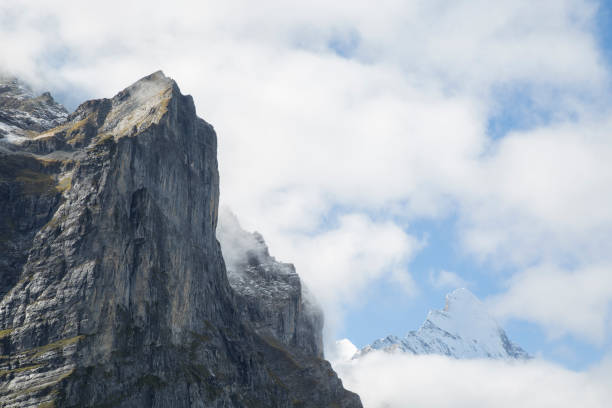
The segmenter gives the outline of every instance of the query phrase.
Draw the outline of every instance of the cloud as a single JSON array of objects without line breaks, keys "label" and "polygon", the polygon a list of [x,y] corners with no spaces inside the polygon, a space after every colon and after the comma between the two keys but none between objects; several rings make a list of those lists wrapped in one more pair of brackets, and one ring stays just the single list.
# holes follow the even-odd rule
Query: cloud
[{"label": "cloud", "polygon": [[612,379],[612,367],[607,360],[585,372],[574,372],[552,364],[537,360],[522,362],[510,362],[491,360],[457,360],[435,355],[424,356],[392,355],[380,352],[373,352],[359,359],[334,363],[334,367],[338,372],[347,388],[359,394],[365,407],[374,408],[402,408],[407,407],[458,408],[521,407],[532,408],[553,407],[558,408],[582,406],[592,408],[608,407],[612,394],[609,384]]},{"label": "cloud", "polygon": [[436,288],[449,288],[453,289],[470,286],[458,275],[456,273],[444,270],[440,270],[438,273],[431,272],[429,278],[431,285]]},{"label": "cloud", "polygon": [[375,222],[363,214],[347,214],[339,217],[335,226],[313,234],[304,234],[300,233],[288,234],[284,232],[270,234],[276,244],[271,249],[271,254],[280,253],[285,254],[295,265],[299,274],[321,303],[326,311],[326,330],[331,333],[341,324],[342,314],[347,306],[359,302],[369,285],[381,278],[397,282],[409,296],[417,289],[405,266],[420,247],[422,243],[391,222]]},{"label": "cloud", "polygon": [[[252,73],[248,64],[249,50],[273,58],[294,49],[303,50],[313,54],[336,54],[338,38],[359,38],[351,47],[353,59],[371,63],[383,62],[432,81],[482,86],[501,81],[535,81],[549,84],[596,85],[606,74],[600,62],[596,43],[588,28],[596,9],[594,2],[577,0],[542,1],[535,5],[528,0],[500,1],[493,5],[484,1],[416,1],[385,0],[372,7],[368,1],[292,3],[266,0],[254,6],[249,1],[211,2],[176,1],[172,7],[156,7],[156,3],[124,3],[114,0],[82,9],[72,0],[49,3],[43,0],[31,1],[25,6],[17,0],[5,0],[2,6],[2,28],[7,40],[3,47],[12,51],[4,63],[17,70],[40,71],[44,69],[79,72],[95,69],[96,63],[103,62],[109,67],[112,58],[116,67],[109,75],[118,75],[125,66],[165,62],[169,55],[179,58],[176,65],[198,60],[225,68],[235,68],[232,63],[241,59],[244,73]],[[231,59],[232,50],[243,52]],[[223,54],[221,48],[233,47]]]},{"label": "cloud", "polygon": [[[349,214],[340,216],[335,227],[311,234],[279,232],[278,236],[282,237],[281,244],[269,251],[273,257],[277,251],[289,255],[290,262],[294,263],[303,281],[310,290],[314,292],[314,297],[326,308],[326,329],[332,333],[339,325],[346,305],[356,302],[372,282],[380,278],[384,278],[394,281],[404,289],[407,294],[412,294],[417,288],[405,267],[410,257],[421,247],[422,243],[391,222],[383,223],[376,223],[363,214]],[[225,262],[229,273],[234,273],[248,262],[248,256],[257,256],[266,250],[256,235],[246,232],[240,225],[236,216],[226,207],[220,207],[217,237],[221,245]]]},{"label": "cloud", "polygon": [[544,265],[528,269],[512,277],[508,282],[509,290],[502,294],[486,300],[501,318],[519,317],[539,324],[548,329],[552,336],[559,336],[569,332],[580,338],[599,344],[603,343],[609,327],[612,299],[612,265],[594,265],[577,269],[561,269],[553,265]]},{"label": "cloud", "polygon": [[267,249],[264,243],[257,235],[245,231],[241,226],[236,215],[232,213],[228,207],[219,207],[218,224],[216,232],[216,236],[221,246],[224,260],[228,274],[239,272],[250,263],[250,258],[254,257],[265,262],[266,253]]},{"label": "cloud", "polygon": [[[612,263],[611,170],[609,75],[592,29],[598,3],[589,0],[501,1],[381,0],[373,7],[370,1],[250,2],[176,1],[162,8],[155,2],[106,1],[83,8],[76,1],[4,0],[0,6],[0,67],[24,77],[40,87],[47,86],[72,107],[83,99],[110,96],[135,79],[161,68],[178,81],[183,91],[194,95],[199,114],[214,125],[218,133],[222,201],[236,212],[247,230],[260,230],[277,258],[295,262],[301,275],[332,314],[358,300],[368,285],[378,279],[396,279],[413,294],[417,289],[406,265],[421,245],[409,228],[414,219],[456,219],[460,243],[465,253],[495,269],[519,273],[529,267],[531,276],[538,276],[541,265],[577,264],[576,275],[592,264]],[[539,112],[546,119],[526,121],[533,126],[512,131],[495,141],[488,134],[490,118],[504,115],[505,98],[517,90],[530,107],[523,115]],[[586,313],[599,310],[586,295],[575,295],[576,310]],[[524,308],[505,306],[501,310],[509,316],[542,321]],[[510,289],[503,305],[517,304],[524,290]],[[584,331],[577,323],[559,321],[557,331]],[[601,328],[596,323],[590,336],[598,336]],[[607,292],[597,299],[609,299]]]},{"label": "cloud", "polygon": [[326,358],[331,361],[347,362],[354,356],[358,349],[350,340],[345,338],[345,339],[338,340],[331,344],[329,346],[326,351]]},{"label": "cloud", "polygon": [[462,215],[464,243],[468,250],[480,255],[518,265],[551,260],[559,262],[594,262],[612,255],[612,216],[608,210],[612,202],[612,193],[608,187],[612,181],[612,146],[608,137],[612,129],[612,121],[605,117],[591,118],[574,123],[566,123],[510,134],[496,145],[494,151],[480,162],[478,171],[473,179],[476,183],[461,195],[463,208]]}]

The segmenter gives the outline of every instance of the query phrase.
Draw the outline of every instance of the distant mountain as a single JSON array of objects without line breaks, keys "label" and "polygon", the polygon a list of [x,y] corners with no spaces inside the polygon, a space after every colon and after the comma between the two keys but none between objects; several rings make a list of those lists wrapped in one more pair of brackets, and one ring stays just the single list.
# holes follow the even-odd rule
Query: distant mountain
[{"label": "distant mountain", "polygon": [[427,318],[421,327],[416,331],[412,331],[402,338],[391,335],[376,341],[358,351],[352,358],[359,358],[374,350],[380,350],[390,353],[405,353],[417,355],[436,354],[448,356],[459,359],[481,358],[500,359],[530,359],[530,355],[519,346],[509,340],[505,332],[489,314],[482,302],[467,289],[462,288],[454,291],[446,296],[446,304],[444,309],[430,311]]},{"label": "distant mountain", "polygon": [[10,142],[23,142],[30,136],[58,126],[67,119],[68,113],[64,107],[56,102],[48,92],[36,96],[28,85],[15,78],[3,76],[0,72],[0,139],[5,139]]}]

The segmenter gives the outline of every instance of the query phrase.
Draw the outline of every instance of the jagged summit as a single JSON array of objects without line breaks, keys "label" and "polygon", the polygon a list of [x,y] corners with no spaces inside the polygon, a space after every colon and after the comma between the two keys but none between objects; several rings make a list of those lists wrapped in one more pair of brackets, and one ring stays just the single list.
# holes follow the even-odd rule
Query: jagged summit
[{"label": "jagged summit", "polygon": [[365,347],[355,354],[356,359],[374,350],[380,350],[388,352],[403,352],[413,354],[439,354],[457,358],[523,359],[531,358],[522,348],[509,340],[505,332],[488,312],[484,304],[466,288],[460,288],[446,295],[446,303],[443,310],[433,310],[429,312],[427,318],[421,327],[416,331],[409,332],[405,337],[390,336],[380,339]]},{"label": "jagged summit", "polygon": [[153,124],[157,124],[167,112],[171,99],[178,97],[185,98],[187,104],[193,106],[193,101],[190,96],[183,96],[174,80],[164,75],[162,71],[158,71],[139,80],[119,93],[111,99],[108,113],[101,128],[102,132],[111,132],[115,138],[135,134]]},{"label": "jagged summit", "polygon": [[495,328],[499,327],[496,321],[489,314],[484,304],[474,295],[468,290],[464,288],[460,288],[446,295],[446,303],[443,310],[433,310],[428,313],[426,323],[437,327],[449,333],[453,333],[458,335],[465,339],[481,341],[489,337],[498,338]]},{"label": "jagged summit", "polygon": [[13,143],[17,143],[40,132],[47,130],[58,125],[67,119],[68,113],[64,107],[55,101],[47,91],[37,97],[28,85],[16,78],[7,76],[0,76],[0,141],[4,140]]},{"label": "jagged summit", "polygon": [[450,311],[451,308],[464,308],[468,307],[472,309],[484,309],[484,305],[482,303],[472,292],[465,288],[459,288],[451,292],[446,295],[446,301],[444,311]]}]

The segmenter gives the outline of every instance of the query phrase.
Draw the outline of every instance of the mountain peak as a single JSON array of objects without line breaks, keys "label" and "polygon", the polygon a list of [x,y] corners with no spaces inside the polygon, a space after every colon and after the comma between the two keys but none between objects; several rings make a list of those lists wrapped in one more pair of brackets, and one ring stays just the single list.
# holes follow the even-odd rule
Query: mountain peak
[{"label": "mountain peak", "polygon": [[484,309],[484,305],[482,303],[472,292],[465,288],[458,288],[451,292],[446,295],[446,303],[444,311],[449,311],[452,309],[464,309],[468,307],[473,309],[478,308]]},{"label": "mountain peak", "polygon": [[[173,79],[166,77],[162,71],[158,71],[140,79],[120,92],[112,98],[109,112],[105,119],[102,131],[113,130],[116,137],[136,134],[153,124],[159,123],[168,110],[171,100],[178,97],[183,97],[176,83]],[[189,99],[192,109],[196,113],[191,97],[184,97]]]},{"label": "mountain peak", "polygon": [[138,80],[123,90],[113,97],[113,100],[120,102],[126,101],[129,98],[137,99],[133,102],[137,102],[142,98],[154,97],[155,95],[159,93],[177,86],[176,82],[172,79],[168,77],[160,70],[159,70]]},{"label": "mountain peak", "polygon": [[472,293],[468,289],[460,288],[446,295],[446,303],[443,310],[434,310],[429,312],[426,322],[431,322],[436,326],[450,333],[456,333],[466,338],[474,338],[495,332],[499,329],[499,325],[495,320],[488,312],[484,304]]},{"label": "mountain peak", "polygon": [[46,92],[37,97],[30,87],[18,78],[4,75],[0,75],[0,138],[10,143],[19,143],[33,135],[54,127],[65,121],[68,115],[66,109],[52,98],[50,93]]},{"label": "mountain peak", "polygon": [[380,350],[388,352],[403,352],[411,354],[439,354],[457,358],[525,359],[530,357],[523,349],[509,340],[505,332],[488,312],[485,305],[473,294],[468,289],[460,288],[446,295],[446,303],[443,310],[431,310],[423,324],[417,331],[410,332],[403,339],[391,335],[377,341],[359,351],[356,358],[373,350]]},{"label": "mountain peak", "polygon": [[164,73],[162,70],[157,70],[151,74],[142,78],[141,80],[154,80],[152,81],[161,80],[165,80],[169,79]]}]

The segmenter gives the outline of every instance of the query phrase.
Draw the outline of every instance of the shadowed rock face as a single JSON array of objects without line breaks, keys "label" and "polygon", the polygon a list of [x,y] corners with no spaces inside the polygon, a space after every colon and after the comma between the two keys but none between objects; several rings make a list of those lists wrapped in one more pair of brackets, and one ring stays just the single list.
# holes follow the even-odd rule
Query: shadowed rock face
[{"label": "shadowed rock face", "polygon": [[289,348],[302,350],[308,354],[323,358],[322,330],[323,326],[323,314],[313,297],[303,285],[292,264],[282,263],[271,256],[263,238],[259,233],[248,233],[241,228],[237,219],[228,209],[221,209],[217,234],[223,250],[229,281],[237,296],[241,319],[249,321],[258,334],[264,337],[276,339]]},{"label": "shadowed rock face", "polygon": [[[283,302],[256,302],[230,285],[215,233],[218,213],[219,181],[216,157],[216,134],[211,126],[196,116],[192,98],[181,94],[175,82],[158,72],[143,79],[111,98],[86,102],[68,117],[39,122],[36,130],[20,128],[17,121],[0,120],[16,136],[0,138],[0,401],[2,407],[277,407],[361,407],[358,396],[345,390],[320,350],[320,323],[305,314],[298,276],[292,271]],[[14,115],[21,105],[7,98],[0,100],[0,110],[9,105]],[[268,275],[259,272],[251,276],[255,281]],[[305,332],[307,326],[319,331],[311,335]]]}]

